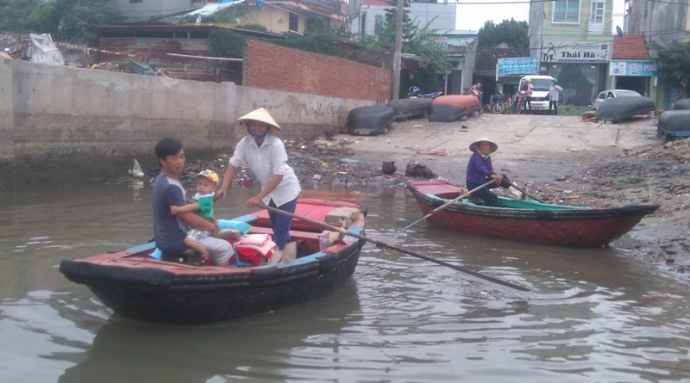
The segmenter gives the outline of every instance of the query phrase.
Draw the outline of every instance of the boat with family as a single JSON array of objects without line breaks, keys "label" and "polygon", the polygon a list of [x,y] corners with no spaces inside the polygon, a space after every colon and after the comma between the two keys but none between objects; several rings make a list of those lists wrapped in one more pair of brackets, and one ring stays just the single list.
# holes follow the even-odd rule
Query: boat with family
[{"label": "boat with family", "polygon": [[[266,261],[275,245],[265,240],[265,234],[272,234],[268,210],[262,210],[255,213],[219,222],[220,226],[235,227],[227,231],[234,233],[228,240],[234,242],[237,259],[230,260],[233,267],[197,266],[157,259],[154,242],[80,259],[62,260],[59,271],[73,282],[86,285],[101,301],[122,316],[143,321],[185,324],[211,322],[269,311],[293,305],[325,295],[341,285],[351,277],[357,265],[361,248],[366,241],[346,235],[325,231],[322,226],[296,219],[292,223],[290,236],[308,254],[296,259],[269,265]],[[365,210],[356,203],[299,198],[295,214],[315,221],[346,228],[351,233],[364,233]],[[249,238],[264,238],[263,243],[252,243],[242,248],[242,238],[246,238],[238,227],[246,227]],[[251,264],[258,259],[259,264]]]},{"label": "boat with family", "polygon": [[[533,200],[515,200],[499,196],[502,207],[487,206],[479,199],[461,199],[427,217],[428,224],[472,235],[543,244],[586,247],[604,246],[628,232],[645,216],[657,210],[661,205],[650,203],[601,208],[548,204]],[[467,192],[465,188],[442,181],[408,182],[407,187],[414,195],[422,211],[425,215]]]}]

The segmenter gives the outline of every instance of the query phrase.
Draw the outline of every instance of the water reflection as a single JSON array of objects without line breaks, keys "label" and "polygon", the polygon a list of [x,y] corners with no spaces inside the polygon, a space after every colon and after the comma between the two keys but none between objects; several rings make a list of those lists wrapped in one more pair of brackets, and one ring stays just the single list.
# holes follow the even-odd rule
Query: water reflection
[{"label": "water reflection", "polygon": [[[365,246],[353,278],[342,288],[318,300],[268,314],[206,326],[161,326],[131,321],[115,316],[84,287],[67,281],[57,270],[60,259],[85,256],[140,243],[151,236],[149,186],[108,185],[82,189],[50,190],[3,196],[0,245],[0,376],[1,382],[220,382],[244,380],[257,381],[412,381],[647,382],[690,381],[690,325],[687,286],[654,274],[653,270],[630,260],[619,249],[568,249],[470,237],[420,224],[402,234],[398,230],[420,217],[415,200],[402,188],[386,189],[368,201],[367,235],[532,288],[533,293],[525,294],[471,279],[458,272],[419,259],[369,245]],[[247,213],[241,203],[256,190],[233,189],[228,199],[218,205],[218,215],[227,217]]]},{"label": "water reflection", "polygon": [[250,377],[254,380],[280,381],[291,366],[290,349],[298,349],[312,337],[323,334],[330,334],[337,337],[359,309],[359,302],[355,285],[352,281],[329,296],[329,300],[319,299],[301,305],[298,310],[288,309],[277,312],[210,326],[173,326],[155,325],[115,318],[100,328],[92,342],[85,344],[85,360],[66,370],[58,381],[62,383],[107,382],[195,382],[222,381]]}]

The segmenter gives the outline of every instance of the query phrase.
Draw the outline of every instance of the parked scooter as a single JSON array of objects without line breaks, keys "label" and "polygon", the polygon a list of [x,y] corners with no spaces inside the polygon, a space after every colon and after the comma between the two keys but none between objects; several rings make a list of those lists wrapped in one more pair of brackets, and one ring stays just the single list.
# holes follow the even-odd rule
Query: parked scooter
[{"label": "parked scooter", "polygon": [[422,93],[421,89],[416,86],[411,86],[408,90],[407,98],[429,98],[434,99],[439,96],[443,94],[444,93],[440,91],[438,92],[427,93],[427,94]]},{"label": "parked scooter", "polygon": [[502,113],[505,109],[505,101],[504,96],[502,92],[498,91],[497,93],[492,95],[490,99],[489,106],[489,110],[493,113],[498,114]]}]

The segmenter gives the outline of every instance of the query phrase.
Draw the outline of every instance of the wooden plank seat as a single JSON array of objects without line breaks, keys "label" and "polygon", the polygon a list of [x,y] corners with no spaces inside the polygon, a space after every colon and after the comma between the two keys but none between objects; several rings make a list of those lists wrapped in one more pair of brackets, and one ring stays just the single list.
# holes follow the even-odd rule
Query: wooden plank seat
[{"label": "wooden plank seat", "polygon": [[[313,232],[297,230],[290,230],[289,233],[291,238],[296,239],[301,239],[314,240],[318,241],[320,232]],[[273,235],[273,229],[266,227],[254,226],[249,230],[249,234],[268,234]]]}]

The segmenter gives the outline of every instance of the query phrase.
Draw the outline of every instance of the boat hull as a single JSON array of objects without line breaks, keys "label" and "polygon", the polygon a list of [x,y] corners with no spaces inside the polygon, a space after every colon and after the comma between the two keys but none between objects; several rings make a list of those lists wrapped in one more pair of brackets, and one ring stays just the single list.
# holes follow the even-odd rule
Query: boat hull
[{"label": "boat hull", "polygon": [[392,100],[386,105],[393,109],[395,114],[395,121],[402,120],[412,117],[425,115],[429,113],[429,109],[433,100],[429,98],[415,98],[411,99],[406,99]]},{"label": "boat hull", "polygon": [[469,95],[448,95],[446,96],[440,96],[433,100],[429,114],[429,121],[434,122],[452,122],[460,119],[473,113],[481,110],[481,106],[477,97]]},{"label": "boat hull", "polygon": [[[525,202],[527,207],[533,205],[534,209],[524,208],[492,208],[474,204],[468,201],[453,203],[448,207],[430,216],[427,221],[430,225],[444,228],[472,235],[542,244],[567,246],[588,247],[604,246],[628,232],[646,215],[656,210],[660,206],[656,204],[633,205],[611,208],[584,208],[574,207],[558,210],[551,210],[545,207],[556,205],[539,204],[535,201]],[[424,216],[439,206],[460,194],[461,188],[447,183],[435,182],[411,182],[407,187],[413,192]]]},{"label": "boat hull", "polygon": [[[149,256],[156,246],[151,243],[120,251],[81,259],[66,259],[61,262],[60,271],[71,281],[85,285],[105,304],[113,309],[117,314],[133,319],[151,322],[183,324],[211,322],[246,316],[290,306],[326,295],[347,281],[354,273],[364,241],[346,235],[344,242],[334,244],[328,248],[290,262],[241,268],[199,267],[153,259]],[[257,214],[236,218],[255,225],[250,232],[265,232],[270,229],[258,226],[268,220],[267,214]],[[290,231],[293,239],[308,238],[318,241],[318,231]],[[357,233],[363,232],[363,214],[359,218],[348,230]],[[298,211],[310,212],[323,217],[323,213],[298,203]],[[335,204],[325,201],[328,210],[342,205],[350,207],[359,205],[349,203]],[[302,230],[307,229],[302,222]]]},{"label": "boat hull", "polygon": [[348,114],[347,119],[347,125],[349,133],[353,135],[377,135],[385,133],[391,126],[395,118],[395,113],[392,107],[386,106],[366,106],[352,109]]},{"label": "boat hull", "polygon": [[677,110],[671,110],[663,112],[660,116],[658,121],[657,128],[660,134],[664,135],[668,139],[679,137],[690,137],[690,110],[686,109],[679,109]]},{"label": "boat hull", "polygon": [[673,106],[673,110],[690,110],[690,99],[682,99],[680,100],[675,102]]},{"label": "boat hull", "polygon": [[656,110],[655,104],[653,100],[647,97],[616,97],[608,100],[602,103],[596,116],[597,120],[616,122],[622,121],[635,115],[644,115]]}]

